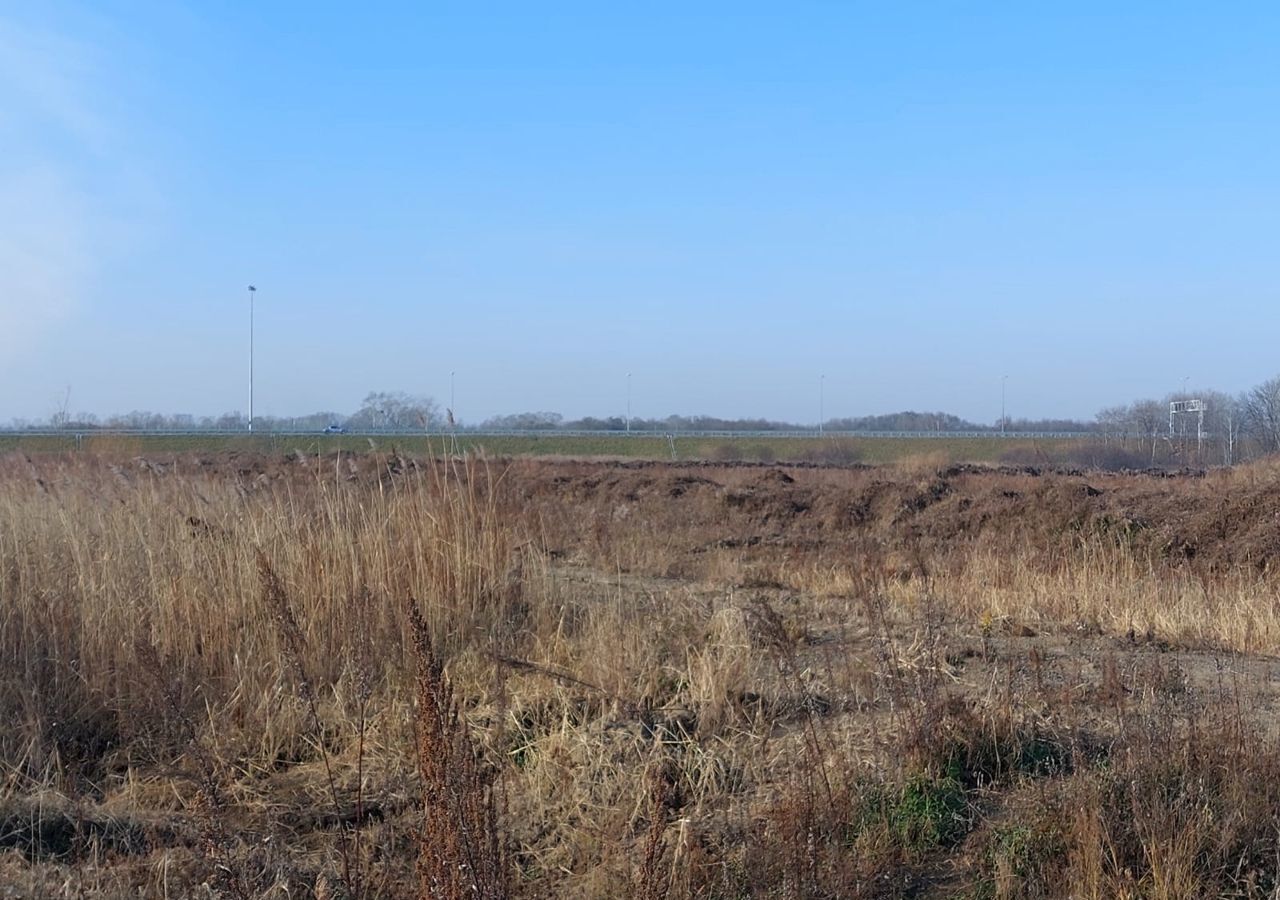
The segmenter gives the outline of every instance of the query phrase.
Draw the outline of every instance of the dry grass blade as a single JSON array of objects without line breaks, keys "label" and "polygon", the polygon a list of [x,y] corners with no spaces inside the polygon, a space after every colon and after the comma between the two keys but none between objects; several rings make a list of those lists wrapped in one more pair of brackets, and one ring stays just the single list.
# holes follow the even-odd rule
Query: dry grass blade
[{"label": "dry grass blade", "polygon": [[[313,686],[306,670],[307,648],[305,638],[299,626],[283,584],[264,553],[260,549],[256,555],[258,572],[262,587],[263,600],[273,615],[285,650],[284,656],[294,675],[298,691],[306,706],[311,729],[311,737],[321,753],[333,814],[340,817],[342,810],[332,761],[324,739],[324,732]],[[354,857],[345,826],[338,830],[338,845],[343,871],[343,879],[348,895],[354,900],[360,895],[360,860]]]}]

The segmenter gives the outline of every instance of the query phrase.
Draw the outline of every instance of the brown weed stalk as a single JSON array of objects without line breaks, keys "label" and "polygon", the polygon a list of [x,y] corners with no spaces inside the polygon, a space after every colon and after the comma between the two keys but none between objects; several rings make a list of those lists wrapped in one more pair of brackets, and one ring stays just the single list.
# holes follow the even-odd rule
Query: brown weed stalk
[{"label": "brown weed stalk", "polygon": [[453,687],[434,648],[428,629],[414,600],[407,603],[417,667],[417,691],[418,761],[423,787],[423,819],[418,866],[422,896],[431,900],[500,900],[509,896],[506,855],[500,836],[493,773],[482,764],[453,693]]}]

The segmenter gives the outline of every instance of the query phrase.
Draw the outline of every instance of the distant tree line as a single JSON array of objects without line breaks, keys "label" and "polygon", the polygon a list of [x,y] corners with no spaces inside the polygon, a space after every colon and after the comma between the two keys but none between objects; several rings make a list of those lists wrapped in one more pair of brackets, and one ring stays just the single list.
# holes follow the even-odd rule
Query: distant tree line
[{"label": "distant tree line", "polygon": [[[400,392],[369,392],[355,412],[345,414],[332,411],[319,411],[297,416],[254,415],[254,432],[320,431],[331,425],[338,425],[352,431],[409,432],[438,431],[445,427],[448,419],[434,399]],[[138,411],[102,417],[89,413],[70,414],[60,410],[44,421],[14,420],[10,427],[16,430],[32,430],[49,429],[79,431],[122,429],[146,431],[248,431],[248,416],[240,411],[213,416],[195,416],[188,414],[166,414]]]},{"label": "distant tree line", "polygon": [[[949,413],[904,411],[897,413],[859,417],[832,418],[822,424],[825,431],[837,432],[995,432],[1001,429],[998,421],[993,425],[974,423]],[[728,419],[710,416],[673,416],[662,418],[631,418],[629,425],[631,431],[674,433],[694,431],[756,432],[813,430],[815,426],[791,422],[753,418]],[[627,419],[621,416],[567,420],[555,413],[541,412],[492,417],[480,423],[477,430],[542,430],[619,431],[628,429]],[[1086,432],[1092,430],[1093,423],[1064,419],[1008,420],[1006,427],[1009,431],[1060,432]]]},{"label": "distant tree line", "polygon": [[[888,414],[828,419],[821,427],[828,432],[896,432],[915,433],[998,432],[1085,433],[1094,435],[1102,448],[1135,464],[1167,461],[1231,463],[1261,454],[1280,452],[1280,380],[1278,376],[1237,395],[1211,390],[1141,399],[1103,409],[1090,422],[1068,419],[1008,419],[991,424],[975,423],[949,413],[906,411]],[[753,432],[813,430],[815,426],[768,419],[675,415],[662,418],[586,417],[570,420],[555,412],[526,412],[492,417],[475,424],[454,421],[451,413],[430,397],[392,391],[369,392],[355,412],[318,411],[298,416],[263,415],[254,417],[254,432],[319,431],[334,425],[356,432],[419,433],[456,429],[460,431],[574,431],[678,433],[696,431]],[[207,417],[139,411],[103,417],[88,413],[71,414],[63,407],[44,421],[14,420],[10,427],[16,430],[50,429],[82,431],[121,429],[149,431],[248,431],[248,418],[242,411]],[[1170,416],[1172,402],[1193,399],[1204,401],[1203,421],[1197,413]]]}]

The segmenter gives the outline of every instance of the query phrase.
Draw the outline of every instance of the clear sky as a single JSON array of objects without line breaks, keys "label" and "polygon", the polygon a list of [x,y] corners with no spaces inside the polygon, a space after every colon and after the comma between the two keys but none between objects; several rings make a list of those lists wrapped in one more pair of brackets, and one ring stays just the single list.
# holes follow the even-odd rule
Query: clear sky
[{"label": "clear sky", "polygon": [[257,285],[257,412],[286,415],[320,409],[353,410],[368,390],[405,390],[446,400],[454,370],[460,419],[545,408],[571,416],[620,414],[631,371],[635,416],[693,413],[816,421],[822,374],[828,417],[928,408],[994,422],[1006,373],[1010,415],[1091,417],[1101,406],[1193,385],[1237,391],[1280,372],[1280,7],[1272,3],[382,3],[0,2],[0,419],[50,416],[71,388],[70,411],[247,411],[248,283]]}]

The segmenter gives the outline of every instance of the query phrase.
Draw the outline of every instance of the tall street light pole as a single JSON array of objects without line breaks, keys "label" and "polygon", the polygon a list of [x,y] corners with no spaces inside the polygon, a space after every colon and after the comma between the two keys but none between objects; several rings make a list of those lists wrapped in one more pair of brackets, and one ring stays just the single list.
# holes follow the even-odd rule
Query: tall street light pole
[{"label": "tall street light pole", "polygon": [[825,412],[825,373],[820,376],[820,404],[819,431],[819,437],[823,436],[824,432]]},{"label": "tall street light pole", "polygon": [[256,287],[250,284],[248,288],[250,320],[249,389],[249,410],[248,431],[252,433],[254,422],[254,301],[256,293]]},{"label": "tall street light pole", "polygon": [[627,433],[630,433],[631,427],[632,391],[632,373],[627,372],[627,394],[626,419],[625,428]]},{"label": "tall street light pole", "polygon": [[1006,413],[1006,389],[1008,374],[1002,376],[1001,381],[1001,408],[1002,412],[1001,417],[1001,434],[1005,435],[1007,418]]}]

